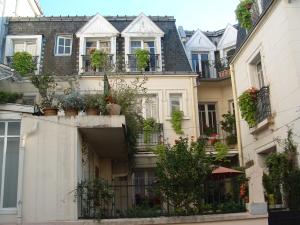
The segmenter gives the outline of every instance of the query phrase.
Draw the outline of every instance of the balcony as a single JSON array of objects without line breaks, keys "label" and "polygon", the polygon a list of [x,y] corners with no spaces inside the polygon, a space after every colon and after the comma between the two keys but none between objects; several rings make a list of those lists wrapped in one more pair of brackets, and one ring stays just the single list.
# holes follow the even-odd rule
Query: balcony
[{"label": "balcony", "polygon": [[[154,72],[158,71],[160,67],[160,63],[159,54],[150,54],[148,66],[145,68],[145,72]],[[135,54],[128,54],[128,61],[127,66],[129,71],[132,72],[139,72],[138,66],[137,64],[137,60]]]},{"label": "balcony", "polygon": [[228,58],[220,58],[222,59],[214,60],[201,60],[203,61],[196,60],[192,60],[192,66],[194,71],[199,74],[198,79],[201,80],[220,79],[224,79],[225,78],[230,77],[229,61]]},{"label": "balcony", "polygon": [[[82,62],[83,67],[82,69],[83,73],[89,73],[104,72],[104,68],[97,69],[92,67],[91,62],[91,55],[82,55]],[[110,70],[114,68],[114,59],[113,61],[114,56],[113,54],[109,54],[108,57],[108,61],[105,67],[105,70]]]},{"label": "balcony", "polygon": [[148,134],[149,135],[145,134],[145,130],[141,129],[138,136],[137,143],[137,147],[139,152],[151,152],[153,147],[163,142],[164,137],[163,133],[163,124],[158,123],[157,125],[157,129],[155,131]]},{"label": "balcony", "polygon": [[256,107],[257,105],[256,112],[256,120],[258,124],[268,118],[271,114],[271,109],[269,93],[269,87],[263,87],[257,92]]},{"label": "balcony", "polygon": [[[6,56],[6,65],[10,67],[11,68],[13,68],[13,56]],[[32,56],[32,62],[34,66],[36,72],[37,69],[38,71],[38,62],[39,56]]]}]

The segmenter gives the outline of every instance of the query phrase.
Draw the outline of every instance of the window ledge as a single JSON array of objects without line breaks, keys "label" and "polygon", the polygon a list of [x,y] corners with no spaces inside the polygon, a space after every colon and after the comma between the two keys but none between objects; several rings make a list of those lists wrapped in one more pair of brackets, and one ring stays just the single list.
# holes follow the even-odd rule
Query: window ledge
[{"label": "window ledge", "polygon": [[12,215],[17,214],[17,208],[4,208],[0,209],[0,215]]},{"label": "window ledge", "polygon": [[250,133],[253,135],[257,134],[268,128],[270,125],[274,123],[273,118],[273,116],[270,116],[268,117],[261,122],[256,125],[255,127],[251,128],[250,129]]}]

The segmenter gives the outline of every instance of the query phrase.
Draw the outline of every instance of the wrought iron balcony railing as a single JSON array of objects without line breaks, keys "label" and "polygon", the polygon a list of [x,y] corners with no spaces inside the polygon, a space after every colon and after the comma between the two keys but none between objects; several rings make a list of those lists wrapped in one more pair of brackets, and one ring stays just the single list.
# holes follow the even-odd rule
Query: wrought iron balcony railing
[{"label": "wrought iron balcony railing", "polygon": [[[145,69],[146,72],[154,72],[159,70],[160,66],[159,54],[150,54],[148,65]],[[127,66],[130,72],[138,72],[139,70],[137,63],[137,59],[135,54],[128,54],[128,61]]]},{"label": "wrought iron balcony railing", "polygon": [[158,122],[157,127],[154,131],[148,132],[142,129],[140,130],[137,141],[137,147],[139,151],[148,151],[149,149],[150,148],[155,146],[158,144],[162,143],[164,138],[163,133],[163,124],[159,123]]},{"label": "wrought iron balcony railing", "polygon": [[217,79],[226,77],[230,76],[229,64],[229,60],[226,56],[226,58],[223,58],[215,60],[201,60],[203,61],[197,60],[192,59],[192,67],[194,71],[194,72],[198,73],[199,77],[197,78],[202,79]]},{"label": "wrought iron balcony railing", "polygon": [[[9,67],[13,68],[13,56],[6,56],[6,63]],[[32,61],[36,71],[37,68],[38,60],[39,56],[32,56]]]},{"label": "wrought iron balcony railing", "polygon": [[82,58],[83,72],[103,72],[105,70],[110,70],[114,67],[113,58],[114,55],[113,54],[109,54],[108,57],[108,61],[106,62],[104,67],[102,68],[97,69],[92,66],[91,63],[91,55],[82,55]]},{"label": "wrought iron balcony railing", "polygon": [[265,119],[269,117],[271,114],[271,108],[269,92],[269,87],[262,87],[257,93],[257,98],[256,107],[257,105],[256,114],[256,119],[257,123],[261,122]]}]

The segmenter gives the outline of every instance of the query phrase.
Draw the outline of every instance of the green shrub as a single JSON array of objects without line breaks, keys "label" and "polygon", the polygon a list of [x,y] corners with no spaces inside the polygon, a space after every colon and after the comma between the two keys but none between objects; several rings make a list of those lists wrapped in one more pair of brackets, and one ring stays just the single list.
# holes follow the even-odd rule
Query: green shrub
[{"label": "green shrub", "polygon": [[60,101],[60,105],[63,110],[74,109],[79,111],[84,109],[84,100],[80,93],[75,91],[71,91],[71,92],[66,94],[62,96],[60,96],[59,101]]},{"label": "green shrub", "polygon": [[87,94],[85,95],[84,96],[84,101],[85,109],[90,108],[99,109],[104,107],[106,103],[105,104],[104,96],[100,94]]},{"label": "green shrub", "polygon": [[10,92],[0,91],[0,104],[12,103],[16,103],[17,100],[22,98],[23,94],[22,93]]},{"label": "green shrub", "polygon": [[108,54],[104,52],[99,50],[95,50],[91,55],[91,66],[95,69],[101,69],[105,70],[109,69],[109,58]]},{"label": "green shrub", "polygon": [[151,136],[154,132],[158,130],[158,125],[155,120],[154,118],[146,118],[148,119],[144,119],[143,124],[144,143],[148,144],[150,141]]},{"label": "green shrub", "polygon": [[257,90],[253,88],[251,88],[243,93],[238,99],[238,103],[240,108],[242,118],[248,123],[249,127],[253,127],[257,124],[256,115],[257,106],[256,105],[256,96]]},{"label": "green shrub", "polygon": [[137,49],[135,52],[135,54],[137,62],[137,66],[138,70],[143,71],[144,71],[147,66],[148,66],[150,57],[149,51],[148,51],[144,49]]},{"label": "green shrub", "polygon": [[12,68],[14,69],[23,76],[27,75],[34,72],[35,68],[35,63],[34,65],[33,59],[31,54],[27,52],[16,52],[13,56]]}]

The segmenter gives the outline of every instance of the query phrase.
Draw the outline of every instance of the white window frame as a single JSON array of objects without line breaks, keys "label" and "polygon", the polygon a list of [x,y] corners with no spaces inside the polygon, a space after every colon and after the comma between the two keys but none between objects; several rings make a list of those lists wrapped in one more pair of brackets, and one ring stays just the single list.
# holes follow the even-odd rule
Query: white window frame
[{"label": "white window frame", "polygon": [[[17,187],[16,199],[17,197],[16,207],[3,208],[4,190],[5,169],[7,146],[7,138],[12,138],[10,137],[19,138],[20,140],[21,134],[21,129],[19,135],[9,135],[7,134],[8,130],[8,123],[11,122],[19,122],[21,126],[21,121],[18,119],[4,119],[0,118],[0,122],[4,122],[5,126],[4,131],[4,135],[0,135],[1,138],[4,138],[4,146],[2,168],[0,194],[0,215],[3,214],[8,214],[12,213],[17,210],[18,199],[19,191],[19,187]],[[18,182],[17,182],[19,186],[19,176],[20,176],[19,172],[20,172],[18,167],[18,176],[17,178]],[[20,160],[20,151],[19,153],[19,159],[18,166],[19,168]]]},{"label": "white window frame", "polygon": [[108,43],[110,44],[109,51],[108,50],[107,54],[112,54],[112,41],[109,39],[101,39],[87,38],[85,42],[85,52],[86,56],[88,54],[86,50],[87,50],[86,43],[89,42],[96,42],[96,48],[94,49],[98,50],[101,50],[100,45],[100,43]]},{"label": "white window frame", "polygon": [[131,42],[133,41],[140,42],[141,44],[141,48],[136,48],[139,49],[145,49],[145,42],[153,42],[154,44],[154,54],[157,54],[157,49],[156,42],[154,38],[153,39],[151,38],[142,38],[138,39],[134,38],[131,38],[129,44],[130,54],[134,54],[135,53],[131,51]]},{"label": "white window frame", "polygon": [[[29,42],[34,43],[35,43],[36,47],[36,51],[37,51],[37,42],[36,40],[26,39],[21,39],[17,40],[18,39],[14,40],[13,41],[13,53],[15,53],[15,47],[14,49],[15,43],[15,41],[18,41],[23,42],[23,51],[26,51],[27,46]],[[37,54],[37,52],[35,52],[36,53],[31,56],[36,56]]]},{"label": "white window frame", "polygon": [[142,98],[142,114],[143,118],[147,119],[147,100],[148,96],[153,96],[155,96],[155,99],[157,107],[157,113],[156,118],[154,118],[158,124],[160,120],[160,109],[159,98],[159,94],[157,93],[148,93],[146,94],[149,95]]},{"label": "white window frame", "polygon": [[36,56],[38,56],[37,63],[37,69],[35,72],[35,74],[39,74],[40,68],[41,58],[42,40],[42,35],[7,35],[6,38],[5,51],[5,55],[4,62],[7,63],[6,56],[13,56],[14,51],[13,47],[14,49],[13,41],[18,40],[35,40],[36,42]]},{"label": "white window frame", "polygon": [[166,119],[169,120],[171,119],[171,108],[170,95],[175,94],[181,94],[182,98],[181,96],[180,104],[181,109],[180,109],[184,114],[183,120],[184,119],[189,119],[189,113],[187,105],[189,104],[187,96],[187,90],[181,89],[177,89],[179,90],[166,90],[165,95],[166,93],[167,103],[166,101],[167,107],[167,111],[166,109],[167,114],[166,115]]},{"label": "white window frame", "polygon": [[[209,126],[209,114],[208,105],[214,105],[215,107],[216,122],[215,120],[217,132],[219,132],[218,121],[218,115],[217,106],[217,102],[200,102],[197,104],[202,105],[204,105],[205,109],[204,112],[205,110],[205,120],[206,124],[205,124],[208,128]],[[200,118],[199,119],[200,121]],[[201,130],[201,127],[200,128]]]},{"label": "white window frame", "polygon": [[[72,51],[73,39],[72,35],[69,35],[65,34],[67,35],[60,34],[62,35],[57,35],[56,38],[55,45],[56,43],[55,48],[55,56],[70,56],[72,55]],[[58,53],[59,45],[60,47],[59,43],[59,39],[64,39],[64,46],[63,44],[64,52],[65,52],[65,47],[66,49],[65,43],[66,39],[70,40],[70,53],[62,53]]]}]

